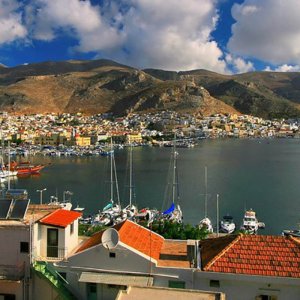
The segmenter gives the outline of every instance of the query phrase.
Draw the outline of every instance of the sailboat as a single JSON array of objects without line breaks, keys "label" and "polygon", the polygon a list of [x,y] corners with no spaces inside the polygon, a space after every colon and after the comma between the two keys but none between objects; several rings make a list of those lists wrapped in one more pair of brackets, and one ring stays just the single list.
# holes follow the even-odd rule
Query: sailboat
[{"label": "sailboat", "polygon": [[204,219],[202,219],[199,223],[199,228],[202,229],[202,228],[206,229],[209,233],[213,233],[213,227],[211,221],[207,216],[207,202],[208,198],[207,187],[207,168],[205,165],[205,215]]},{"label": "sailboat", "polygon": [[178,203],[179,198],[178,183],[177,161],[178,153],[176,150],[176,133],[174,136],[173,146],[172,157],[173,170],[172,179],[172,202],[170,207],[162,213],[162,219],[164,220],[168,220],[173,222],[182,223],[183,218],[181,209]]},{"label": "sailboat", "polygon": [[[92,223],[95,225],[104,225],[106,226],[113,225],[120,222],[126,218],[123,217],[125,217],[121,209],[118,186],[115,161],[112,141],[111,139],[111,143],[110,166],[110,202],[104,207],[102,211],[99,211],[99,213],[95,215]],[[117,203],[114,202],[114,184],[115,182],[117,197]]]},{"label": "sailboat", "polygon": [[129,159],[130,170],[129,179],[129,204],[123,209],[123,213],[126,214],[127,218],[132,219],[134,218],[137,213],[137,207],[132,203],[134,190],[133,181],[133,169],[132,150],[132,144],[130,144]]}]

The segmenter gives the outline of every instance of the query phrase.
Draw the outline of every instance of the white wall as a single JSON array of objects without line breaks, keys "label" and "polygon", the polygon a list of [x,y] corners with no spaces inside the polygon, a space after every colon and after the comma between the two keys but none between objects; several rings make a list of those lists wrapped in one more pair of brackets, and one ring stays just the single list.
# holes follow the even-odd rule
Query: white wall
[{"label": "white wall", "polygon": [[[119,243],[117,247],[109,251],[108,249],[104,248],[101,244],[91,248],[69,257],[67,262],[61,262],[60,265],[82,267],[86,268],[101,269],[113,270],[137,272],[149,272],[150,268],[150,264],[148,259],[134,252],[129,249],[123,244]],[[111,258],[109,255],[110,251],[116,254],[116,258]],[[153,261],[151,264],[153,268],[155,264]]]},{"label": "white wall", "polygon": [[58,248],[63,248],[67,247],[66,243],[65,234],[65,229],[52,226],[42,225],[40,223],[41,229],[41,234],[40,249],[40,253],[41,257],[47,257],[47,229],[49,228],[58,229]]},{"label": "white wall", "polygon": [[28,276],[29,273],[30,258],[29,253],[21,253],[20,248],[20,242],[26,242],[30,244],[30,226],[3,226],[0,231],[0,239],[1,243],[0,252],[0,266],[13,266],[22,267],[25,263],[25,271]]},{"label": "white wall", "polygon": [[67,255],[72,252],[72,250],[76,248],[78,245],[78,220],[74,220],[74,229],[73,234],[70,234],[70,227],[72,226],[68,225],[66,228],[62,228],[51,226],[50,226],[39,224],[40,227],[41,225],[41,240],[37,243],[37,247],[40,246],[40,256],[45,257],[47,256],[47,229],[50,228],[54,228],[58,229],[58,248],[66,248],[67,252],[64,254]]},{"label": "white wall", "polygon": [[66,246],[68,253],[67,251],[68,256],[72,251],[74,249],[78,246],[78,220],[75,220],[73,224],[73,233],[71,234],[70,228],[71,230],[71,225],[68,225],[65,229],[65,236],[64,243]]}]

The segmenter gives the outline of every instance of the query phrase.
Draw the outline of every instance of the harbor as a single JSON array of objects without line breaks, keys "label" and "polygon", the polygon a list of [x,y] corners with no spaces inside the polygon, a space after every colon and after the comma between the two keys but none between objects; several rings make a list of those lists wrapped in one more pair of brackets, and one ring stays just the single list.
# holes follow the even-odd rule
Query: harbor
[{"label": "harbor", "polygon": [[[178,149],[178,184],[180,192],[179,202],[183,215],[183,222],[195,225],[205,217],[205,180],[204,167],[208,167],[207,206],[207,215],[211,220],[215,229],[217,221],[217,194],[219,194],[219,217],[229,214],[233,217],[237,227],[241,226],[245,210],[251,208],[256,212],[258,219],[266,224],[266,228],[258,233],[279,235],[285,229],[297,229],[299,220],[298,204],[300,192],[299,183],[300,155],[299,140],[292,139],[274,140],[203,140],[196,147]],[[110,199],[110,156],[66,157],[57,157],[37,155],[28,158],[34,164],[47,165],[40,173],[26,177],[18,177],[10,182],[12,188],[23,188],[28,190],[32,203],[40,203],[40,194],[37,190],[47,189],[42,193],[42,203],[49,203],[51,195],[62,201],[64,191],[71,191],[73,207],[85,207],[85,215],[96,214],[106,206]],[[162,211],[168,209],[167,204],[163,207],[164,202],[171,201],[165,193],[167,183],[171,149],[167,147],[133,147],[133,182],[134,190],[132,202],[140,209],[147,207]],[[129,147],[115,150],[115,158],[121,204],[123,208],[128,204],[129,196]],[[2,188],[8,185],[4,182]]]}]

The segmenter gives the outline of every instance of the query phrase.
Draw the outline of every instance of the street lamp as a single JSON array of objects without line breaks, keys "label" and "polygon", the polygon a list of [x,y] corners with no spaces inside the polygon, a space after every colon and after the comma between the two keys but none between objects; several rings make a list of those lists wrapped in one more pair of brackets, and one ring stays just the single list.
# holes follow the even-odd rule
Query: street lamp
[{"label": "street lamp", "polygon": [[40,193],[40,204],[42,204],[42,193],[48,189],[45,188],[41,190],[37,190],[35,191]]}]

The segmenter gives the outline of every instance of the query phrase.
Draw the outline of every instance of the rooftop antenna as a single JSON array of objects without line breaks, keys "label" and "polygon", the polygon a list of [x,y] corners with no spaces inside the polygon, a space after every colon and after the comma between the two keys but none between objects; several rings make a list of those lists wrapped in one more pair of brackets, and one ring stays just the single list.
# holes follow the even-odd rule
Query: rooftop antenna
[{"label": "rooftop antenna", "polygon": [[119,234],[117,230],[113,228],[109,228],[105,230],[101,238],[101,240],[103,247],[109,250],[116,248],[119,242]]}]

